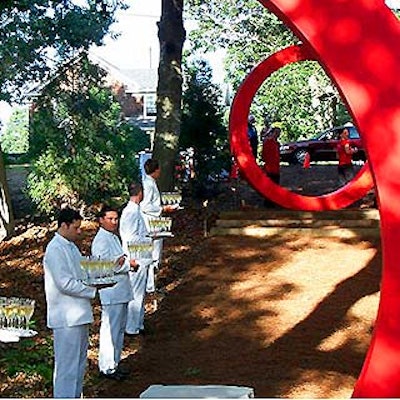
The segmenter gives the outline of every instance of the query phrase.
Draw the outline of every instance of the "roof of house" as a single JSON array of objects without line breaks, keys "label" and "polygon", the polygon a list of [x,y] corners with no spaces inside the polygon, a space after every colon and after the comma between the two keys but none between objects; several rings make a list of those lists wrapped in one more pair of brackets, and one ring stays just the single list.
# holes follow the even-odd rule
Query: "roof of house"
[{"label": "roof of house", "polygon": [[158,74],[156,69],[123,69],[118,67],[99,56],[92,53],[90,53],[89,58],[109,74],[109,79],[112,79],[126,85],[126,92],[136,94],[155,93],[157,88]]},{"label": "roof of house", "polygon": [[[126,86],[126,92],[133,94],[141,94],[156,93],[158,80],[158,74],[156,69],[122,69],[109,62],[103,58],[92,53],[89,53],[89,57],[90,61],[96,64],[107,73],[106,81],[109,83],[118,82]],[[53,75],[47,80],[38,84],[34,85],[26,91],[24,97],[30,98],[39,96],[43,89],[54,77],[58,75],[59,71],[55,71]],[[63,68],[64,68],[75,63],[79,60],[80,56],[78,55],[64,64]]]}]

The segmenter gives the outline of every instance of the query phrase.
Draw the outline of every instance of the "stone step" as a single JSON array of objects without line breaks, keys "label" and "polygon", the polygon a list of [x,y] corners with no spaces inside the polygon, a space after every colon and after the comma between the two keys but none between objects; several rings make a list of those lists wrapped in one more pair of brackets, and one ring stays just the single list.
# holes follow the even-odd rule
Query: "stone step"
[{"label": "stone step", "polygon": [[351,238],[380,238],[380,229],[372,227],[368,228],[363,228],[359,227],[355,228],[346,228],[342,227],[338,228],[333,227],[315,228],[299,228],[277,227],[266,227],[250,226],[239,228],[223,228],[215,226],[210,229],[210,236],[241,236],[268,237],[286,235],[289,233],[296,235],[318,237],[328,237]]},{"label": "stone step", "polygon": [[373,209],[363,210],[354,210],[350,209],[334,211],[324,211],[318,212],[274,209],[269,210],[245,210],[224,212],[220,214],[214,225],[210,230],[210,236],[233,235],[240,235],[262,237],[272,236],[290,232],[296,234],[326,237],[341,237],[345,238],[369,236],[370,237],[379,237],[380,233],[380,220],[378,210]]},{"label": "stone step", "polygon": [[367,228],[379,228],[379,220],[371,219],[364,219],[354,220],[346,219],[342,220],[324,219],[319,219],[305,218],[303,219],[266,219],[258,220],[242,219],[236,220],[218,219],[215,223],[216,226],[222,228],[241,228],[249,226],[268,227],[304,228],[320,228],[324,227],[341,228],[341,227],[352,228],[362,227]]},{"label": "stone step", "polygon": [[363,210],[357,209],[351,209],[328,211],[304,211],[280,209],[271,209],[267,210],[249,209],[250,210],[229,211],[221,212],[218,217],[220,220],[239,220],[243,219],[252,220],[281,219],[279,220],[288,219],[296,220],[305,219],[311,219],[315,220],[319,219],[326,220],[361,220],[359,219],[380,220],[378,209],[367,209]]}]

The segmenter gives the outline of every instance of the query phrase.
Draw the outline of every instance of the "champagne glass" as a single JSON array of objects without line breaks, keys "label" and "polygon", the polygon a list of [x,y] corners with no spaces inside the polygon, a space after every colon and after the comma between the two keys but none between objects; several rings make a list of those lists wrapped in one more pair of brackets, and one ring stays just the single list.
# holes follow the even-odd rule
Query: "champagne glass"
[{"label": "champagne glass", "polygon": [[128,246],[128,250],[129,248],[131,258],[136,260],[139,259],[147,259],[152,258],[152,240],[150,239],[144,239],[145,238],[138,240],[139,241],[131,242]]},{"label": "champagne glass", "polygon": [[14,305],[12,300],[8,298],[4,307],[5,323],[5,325],[7,329],[11,329],[13,325],[13,319],[15,311],[14,310]]},{"label": "champagne glass", "polygon": [[99,284],[104,283],[103,278],[102,280],[103,268],[103,261],[98,258],[93,262],[93,282],[94,284],[101,283]]},{"label": "champagne glass", "polygon": [[17,297],[12,297],[10,298],[11,310],[11,318],[10,316],[11,322],[11,329],[13,329],[13,330],[18,328],[19,316],[19,311],[20,299]]},{"label": "champagne glass", "polygon": [[91,277],[90,274],[90,261],[89,257],[82,257],[80,261],[81,270],[82,270],[84,278],[84,281],[89,281]]},{"label": "champagne glass", "polygon": [[131,242],[129,243],[128,244],[128,249],[130,254],[130,258],[132,259],[136,259],[138,258],[137,255],[138,245],[132,242]]},{"label": "champagne glass", "polygon": [[20,330],[23,324],[22,322],[24,317],[24,306],[23,299],[21,298],[15,298],[14,301],[14,309],[15,313],[14,318],[14,328]]},{"label": "champagne glass", "polygon": [[6,302],[6,298],[2,297],[0,299],[0,329],[1,329],[5,328],[6,324],[5,309]]},{"label": "champagne glass", "polygon": [[153,249],[152,240],[148,239],[143,239],[141,243],[141,251],[140,258],[145,259],[151,259],[152,257],[152,251]]},{"label": "champagne glass", "polygon": [[151,218],[150,220],[149,218],[149,224],[150,232],[151,234],[155,234],[156,232],[156,220],[155,218]]},{"label": "champagne glass", "polygon": [[101,284],[105,283],[105,270],[106,268],[104,260],[100,259],[100,257],[99,256],[96,262],[97,263],[96,278],[96,283],[100,283]]},{"label": "champagne glass", "polygon": [[103,280],[104,278],[105,283],[113,283],[114,281],[114,277],[113,279],[114,273],[114,271],[115,261],[111,260],[103,260],[103,269],[104,275]]},{"label": "champagne glass", "polygon": [[159,219],[154,219],[154,231],[156,234],[159,233]]},{"label": "champagne glass", "polygon": [[24,308],[25,306],[25,330],[29,330],[29,324],[34,312],[35,304],[35,300],[29,299],[25,299],[24,304],[25,302]]},{"label": "champagne glass", "polygon": [[82,257],[80,263],[85,277],[84,282],[88,284],[92,284],[95,283],[99,276],[100,265],[99,262],[98,258],[90,257]]}]

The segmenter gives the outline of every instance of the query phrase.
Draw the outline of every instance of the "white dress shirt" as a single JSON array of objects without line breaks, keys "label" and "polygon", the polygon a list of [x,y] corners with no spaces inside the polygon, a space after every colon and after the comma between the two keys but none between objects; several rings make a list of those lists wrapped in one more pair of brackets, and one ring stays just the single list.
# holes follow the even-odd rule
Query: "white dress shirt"
[{"label": "white dress shirt", "polygon": [[139,240],[145,237],[148,233],[142,212],[140,206],[133,201],[129,201],[126,207],[123,209],[120,220],[120,234],[122,241],[122,246],[127,255],[129,254],[128,247],[128,243]]},{"label": "white dress shirt", "polygon": [[93,322],[93,316],[91,303],[90,299],[94,298],[96,293],[96,289],[82,284],[83,274],[80,265],[81,253],[76,245],[59,234],[57,232],[48,245],[45,252],[43,264],[44,264],[44,278],[47,307],[47,326],[52,329],[57,328],[69,327],[87,324]]},{"label": "white dress shirt", "polygon": [[154,178],[149,175],[145,174],[142,181],[143,187],[143,199],[140,204],[140,208],[146,216],[157,217],[161,216],[162,212],[161,198],[160,193],[158,187]]},{"label": "white dress shirt", "polygon": [[[143,322],[145,312],[144,307],[144,302],[149,265],[153,261],[150,259],[138,259],[139,269],[135,272],[129,272],[130,279],[133,296],[133,300],[128,303],[128,314],[126,328],[126,333],[132,334],[136,334],[144,327]],[[146,226],[140,206],[132,201],[129,201],[126,207],[123,209],[120,220],[120,234],[122,239],[123,247],[128,253],[128,243],[140,240],[146,237],[147,233]]]},{"label": "white dress shirt", "polygon": [[[132,300],[132,292],[129,279],[128,272],[130,269],[129,261],[125,260],[124,264],[114,271],[117,273],[113,276],[117,280],[117,284],[112,287],[99,290],[101,303],[104,305],[126,303]],[[120,240],[117,235],[101,227],[100,227],[92,242],[91,251],[93,256],[101,259],[116,260],[120,258],[124,253]]]}]

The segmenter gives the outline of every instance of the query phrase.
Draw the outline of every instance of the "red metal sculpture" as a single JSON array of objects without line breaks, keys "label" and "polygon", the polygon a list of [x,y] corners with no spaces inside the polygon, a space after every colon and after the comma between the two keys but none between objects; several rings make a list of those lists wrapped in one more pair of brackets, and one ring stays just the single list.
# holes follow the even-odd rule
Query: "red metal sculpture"
[{"label": "red metal sculpture", "polygon": [[313,58],[304,45],[290,47],[276,53],[262,62],[253,69],[239,88],[232,105],[230,116],[231,148],[240,168],[242,174],[251,185],[263,195],[273,200],[278,204],[288,208],[306,210],[322,210],[343,208],[366,195],[373,186],[373,182],[367,163],[353,180],[335,192],[317,197],[298,195],[272,182],[257,164],[252,154],[247,134],[247,117],[253,97],[266,78],[278,69],[287,64]]},{"label": "red metal sculpture", "polygon": [[[397,203],[400,198],[400,113],[400,25],[397,19],[381,0],[259,0],[262,4],[281,18],[303,42],[302,50],[307,58],[318,60],[341,92],[361,133],[374,179],[379,205],[383,254],[383,268],[380,305],[372,339],[363,368],[356,384],[353,397],[400,397],[400,252],[397,247],[400,240],[400,208]],[[232,146],[241,170],[248,177],[259,176],[256,167],[248,157],[247,144],[243,142],[245,127],[241,118],[236,116],[231,121]],[[312,197],[297,202],[305,209],[325,209]],[[275,192],[286,195],[278,186],[271,185],[268,189],[261,189],[276,199]],[[282,205],[294,208],[296,201],[289,200]],[[332,209],[343,203],[341,199]],[[238,151],[239,146],[244,147],[245,151]],[[247,107],[242,110],[246,115]]]}]

